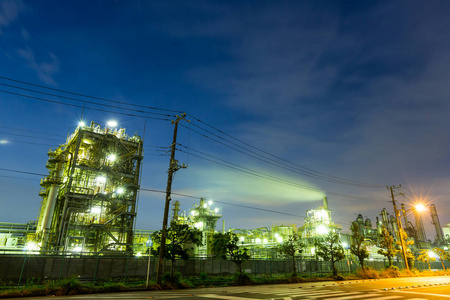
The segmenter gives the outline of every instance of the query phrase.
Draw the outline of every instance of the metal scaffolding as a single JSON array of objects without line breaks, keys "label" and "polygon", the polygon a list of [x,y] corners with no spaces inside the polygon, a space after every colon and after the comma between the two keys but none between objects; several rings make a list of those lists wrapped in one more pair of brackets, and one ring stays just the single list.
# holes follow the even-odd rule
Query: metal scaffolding
[{"label": "metal scaffolding", "polygon": [[75,131],[68,137],[66,143],[48,152],[49,159],[46,166],[50,174],[41,180],[41,189],[39,194],[43,198],[38,220],[36,238],[37,247],[43,252],[52,251],[95,252],[102,251],[121,251],[132,252],[134,222],[136,214],[136,204],[139,188],[141,163],[143,158],[143,142],[139,136],[128,136],[123,128],[111,128],[107,126],[103,128],[98,124],[91,122],[90,126],[79,125]]}]

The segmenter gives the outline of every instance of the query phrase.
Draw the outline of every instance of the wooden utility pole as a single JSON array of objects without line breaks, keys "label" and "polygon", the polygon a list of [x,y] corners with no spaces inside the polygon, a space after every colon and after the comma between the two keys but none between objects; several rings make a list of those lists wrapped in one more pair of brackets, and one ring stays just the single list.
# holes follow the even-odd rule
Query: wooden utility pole
[{"label": "wooden utility pole", "polygon": [[397,186],[393,185],[395,186],[387,187],[387,189],[391,191],[391,196],[397,225],[398,231],[398,235],[400,240],[403,258],[404,258],[405,264],[407,271],[409,271],[409,266],[406,253],[406,248],[402,233],[403,230],[400,218],[400,213],[397,208],[395,199],[394,190],[394,189],[398,189],[401,188],[401,185]]},{"label": "wooden utility pole", "polygon": [[181,168],[187,168],[184,164],[182,166],[178,165],[178,161],[175,158],[176,145],[178,125],[179,121],[185,118],[186,114],[185,113],[180,116],[176,115],[177,119],[171,122],[174,126],[173,142],[171,146],[171,152],[170,163],[168,173],[168,178],[166,190],[166,197],[162,229],[161,234],[161,242],[160,246],[159,259],[157,273],[157,284],[161,285],[162,274],[163,270],[164,260],[164,256],[166,241],[167,228],[169,208],[171,199],[171,193],[173,177],[174,173]]}]

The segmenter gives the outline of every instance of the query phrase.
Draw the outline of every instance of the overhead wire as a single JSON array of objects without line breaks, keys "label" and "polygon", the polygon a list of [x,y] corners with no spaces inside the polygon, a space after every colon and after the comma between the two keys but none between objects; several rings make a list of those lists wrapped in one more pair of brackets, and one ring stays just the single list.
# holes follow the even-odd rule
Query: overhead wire
[{"label": "overhead wire", "polygon": [[[342,182],[342,184],[348,183],[359,185],[366,187],[374,187],[378,188],[385,187],[385,185],[374,184],[346,179],[344,178],[331,175],[311,169],[301,165],[285,159],[279,156],[273,154],[254,146],[225,132],[197,118],[191,114],[187,114],[191,117],[200,123],[205,125],[228,137],[246,146],[279,160],[289,164],[290,165],[294,165],[301,169],[308,171],[304,175],[309,174],[317,176],[320,175],[326,177],[321,179],[324,180],[327,178],[337,180]],[[192,125],[209,133],[217,137],[243,149],[246,149],[246,148],[235,143],[229,141],[193,123]],[[258,154],[255,152],[247,149],[250,153]]]},{"label": "overhead wire", "polygon": [[0,80],[1,79],[14,82],[19,83],[26,85],[37,87],[45,89],[59,92],[74,95],[92,99],[104,101],[114,103],[122,104],[130,106],[150,109],[177,113],[183,113],[182,111],[167,109],[160,108],[149,106],[134,104],[128,103],[121,101],[114,100],[98,97],[88,95],[79,93],[77,93],[65,90],[53,88],[41,85],[31,83],[3,76],[0,76]]},{"label": "overhead wire", "polygon": [[147,119],[161,120],[165,121],[169,121],[169,119],[165,118],[146,116],[139,115],[114,111],[96,108],[91,107],[87,107],[80,105],[68,103],[63,102],[54,100],[46,99],[38,97],[21,94],[3,90],[0,90],[0,92],[23,97],[32,99],[40,101],[52,103],[59,104],[67,106],[82,108],[92,110],[111,113],[116,114],[142,118]]}]

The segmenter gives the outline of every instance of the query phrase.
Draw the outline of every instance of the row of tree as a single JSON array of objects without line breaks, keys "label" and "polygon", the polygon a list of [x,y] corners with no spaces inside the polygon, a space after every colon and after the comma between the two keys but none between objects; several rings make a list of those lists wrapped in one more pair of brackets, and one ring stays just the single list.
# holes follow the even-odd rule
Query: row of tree
[{"label": "row of tree", "polygon": [[[202,246],[202,235],[201,231],[186,224],[182,224],[172,221],[167,231],[167,241],[165,249],[164,258],[172,261],[171,275],[173,278],[175,262],[178,259],[187,260],[193,252],[193,246]],[[214,233],[211,248],[211,252],[216,258],[233,261],[237,266],[241,275],[243,273],[242,264],[250,258],[250,250],[239,245],[239,239],[237,235],[231,232],[225,233]],[[345,250],[341,242],[338,232],[331,232],[315,241],[315,254],[323,260],[331,262],[333,275],[337,277],[338,271],[335,264],[345,258]],[[277,247],[277,251],[283,256],[292,260],[293,268],[293,276],[297,276],[296,261],[306,249],[307,245],[301,235],[295,233],[289,237]],[[363,269],[365,268],[365,261],[370,255],[368,242],[360,232],[358,223],[354,222],[351,226],[351,243],[348,251],[356,258]],[[378,253],[386,257],[391,268],[393,260],[399,253],[399,244],[394,242],[394,238],[389,233],[387,229],[383,227],[379,242],[380,250],[379,248]],[[431,255],[428,249],[424,249],[416,259],[428,264],[431,269],[430,263],[436,260],[436,257]],[[409,246],[412,242],[407,241],[407,236],[405,231],[401,230],[407,249],[406,254],[411,267],[415,257]],[[443,249],[435,248],[434,252],[440,259],[444,268],[444,261],[449,260],[449,253]],[[161,231],[153,233],[152,239],[159,245],[161,238]],[[159,247],[151,250],[153,255],[159,255]]]}]

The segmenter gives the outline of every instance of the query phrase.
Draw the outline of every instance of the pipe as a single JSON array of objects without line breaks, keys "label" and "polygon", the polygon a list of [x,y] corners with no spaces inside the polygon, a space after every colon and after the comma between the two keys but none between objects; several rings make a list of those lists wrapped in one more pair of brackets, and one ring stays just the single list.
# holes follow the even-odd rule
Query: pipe
[{"label": "pipe", "polygon": [[430,209],[431,216],[432,220],[432,223],[435,227],[437,241],[439,244],[443,243],[444,240],[443,233],[438,216],[436,208],[434,204],[431,204]]}]

